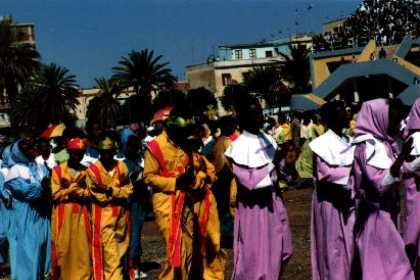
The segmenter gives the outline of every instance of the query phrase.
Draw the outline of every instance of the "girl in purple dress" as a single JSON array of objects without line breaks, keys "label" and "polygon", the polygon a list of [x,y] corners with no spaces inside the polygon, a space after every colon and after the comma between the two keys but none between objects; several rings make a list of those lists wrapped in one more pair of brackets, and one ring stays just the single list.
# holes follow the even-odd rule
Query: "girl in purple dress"
[{"label": "girl in purple dress", "polygon": [[288,261],[292,254],[292,244],[287,212],[277,185],[275,159],[277,148],[275,140],[261,131],[263,120],[262,109],[257,99],[252,97],[244,97],[238,112],[239,119],[243,132],[238,138],[228,149],[225,154],[230,159],[238,187],[237,200],[237,208],[234,226],[234,267],[232,279],[237,280],[278,280],[284,268],[284,264]]},{"label": "girl in purple dress", "polygon": [[334,101],[324,105],[321,109],[321,115],[329,130],[324,134],[311,142],[310,147],[314,154],[314,169],[315,189],[313,194],[311,224],[311,252],[312,280],[350,280],[354,245],[353,239],[354,213],[354,193],[348,185],[354,154],[354,149],[351,145],[351,139],[343,134],[343,130],[349,122],[343,102]]},{"label": "girl in purple dress", "polygon": [[403,237],[406,245],[406,250],[413,266],[415,266],[420,270],[420,265],[416,265],[416,261],[420,255],[420,185],[419,181],[420,175],[420,99],[417,99],[411,110],[405,130],[406,134],[411,138],[413,143],[411,152],[404,164],[404,179],[406,211],[404,219]]},{"label": "girl in purple dress", "polygon": [[400,170],[404,160],[411,149],[410,143],[405,144],[400,154],[394,138],[398,133],[400,121],[404,118],[398,102],[381,99],[376,99],[364,103],[358,116],[355,131],[356,137],[354,141],[356,147],[352,173],[358,202],[355,230],[355,235],[357,250],[360,260],[362,279],[369,280],[386,279],[393,280],[409,280],[414,279],[414,274],[405,251],[404,242],[398,230],[399,203],[398,190],[400,183]]}]

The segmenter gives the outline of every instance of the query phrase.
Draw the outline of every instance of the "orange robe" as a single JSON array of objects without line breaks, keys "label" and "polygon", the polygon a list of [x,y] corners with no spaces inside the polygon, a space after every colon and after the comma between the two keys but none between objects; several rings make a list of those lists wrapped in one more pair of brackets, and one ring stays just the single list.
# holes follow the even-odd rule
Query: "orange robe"
[{"label": "orange robe", "polygon": [[[53,169],[51,182],[52,194],[52,198],[54,202],[54,206],[52,214],[52,246],[53,250],[52,259],[52,267],[53,279],[72,280],[88,280],[92,278],[90,251],[90,241],[91,235],[87,201],[90,195],[89,190],[84,186],[79,186],[78,181],[86,179],[86,170],[79,171],[69,168],[66,161]],[[62,179],[66,180],[71,184],[66,187],[62,186]]]},{"label": "orange robe", "polygon": [[[199,244],[194,247],[200,249],[199,254],[204,257],[203,262],[199,264],[204,279],[224,279],[224,253],[220,249],[220,228],[216,202],[211,192],[208,188],[215,179],[215,169],[207,160],[197,161],[202,156],[194,155],[194,166],[196,173],[195,189],[203,189],[203,197],[196,200],[192,199],[188,193],[176,190],[176,177],[184,173],[189,161],[188,156],[179,148],[170,142],[165,131],[151,142],[145,155],[145,164],[144,173],[145,183],[153,187],[152,200],[156,221],[165,240],[167,248],[168,263],[160,275],[160,279],[189,279],[194,260],[193,255],[194,240],[199,240]],[[194,238],[199,234],[201,238]]]},{"label": "orange robe", "polygon": [[[129,275],[132,279],[131,273],[127,269],[125,258],[127,257],[130,240],[130,222],[128,208],[128,201],[133,191],[133,187],[128,176],[128,170],[126,165],[122,161],[118,161],[113,169],[108,172],[103,166],[100,161],[97,161],[88,168],[88,184],[92,199],[92,250],[93,272],[94,280],[120,280],[125,279]],[[112,188],[112,195],[104,193],[98,189],[102,185]]]}]

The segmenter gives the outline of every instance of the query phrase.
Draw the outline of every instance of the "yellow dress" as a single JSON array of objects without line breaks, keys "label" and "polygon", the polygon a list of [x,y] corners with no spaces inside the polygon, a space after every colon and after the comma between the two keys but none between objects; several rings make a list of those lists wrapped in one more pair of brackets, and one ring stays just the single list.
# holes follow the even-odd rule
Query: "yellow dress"
[{"label": "yellow dress", "polygon": [[[90,194],[85,184],[78,185],[78,181],[86,181],[86,170],[79,171],[69,168],[66,161],[53,169],[51,182],[52,196],[54,202],[54,206],[52,214],[52,246],[53,250],[52,259],[52,265],[53,279],[74,280],[89,280],[92,276],[90,252],[90,244],[91,238],[90,227],[90,223],[88,211],[87,200]],[[69,182],[68,186],[62,186],[63,178]]]},{"label": "yellow dress", "polygon": [[[130,240],[130,222],[128,208],[128,200],[133,192],[133,187],[128,176],[128,170],[126,165],[122,161],[118,161],[113,169],[108,172],[103,166],[100,161],[97,161],[88,168],[88,185],[93,202],[92,207],[92,256],[94,280],[124,280],[129,273],[131,279],[133,276],[129,271],[125,271],[124,263],[128,252]],[[106,186],[112,189],[112,194],[103,192],[97,189],[102,185]]]},{"label": "yellow dress", "polygon": [[[151,142],[145,155],[145,164],[144,173],[145,183],[153,187],[153,194],[152,198],[155,217],[160,230],[166,242],[168,262],[161,274],[160,279],[199,279],[224,279],[225,254],[220,248],[220,226],[215,199],[209,189],[210,185],[215,179],[215,169],[205,158],[197,154],[194,155],[194,166],[196,177],[194,189],[197,190],[198,195],[192,195],[176,190],[176,177],[185,172],[189,160],[187,155],[179,148],[170,142],[166,132],[162,132],[155,140]],[[200,256],[200,262],[197,266],[197,256]],[[203,276],[195,278],[198,272]]]}]

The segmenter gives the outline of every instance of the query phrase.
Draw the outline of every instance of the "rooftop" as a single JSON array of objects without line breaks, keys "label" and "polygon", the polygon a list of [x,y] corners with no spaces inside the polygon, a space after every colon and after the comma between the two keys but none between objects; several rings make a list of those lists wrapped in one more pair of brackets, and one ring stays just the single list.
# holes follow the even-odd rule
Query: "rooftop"
[{"label": "rooftop", "polygon": [[349,48],[333,50],[325,51],[320,52],[311,54],[310,57],[312,59],[317,59],[330,57],[347,55],[354,54],[360,54],[364,49],[364,47],[358,47],[356,48]]},{"label": "rooftop", "polygon": [[223,69],[229,68],[246,67],[260,66],[284,62],[284,58],[281,56],[277,56],[279,57],[263,58],[252,59],[232,60],[226,60],[214,61],[209,63],[205,63],[185,66],[189,70],[193,70],[206,68]]},{"label": "rooftop", "polygon": [[278,45],[287,44],[290,42],[290,38],[289,37],[287,38],[283,38],[272,40],[263,40],[259,42],[246,43],[242,43],[227,45],[220,45],[219,48],[233,49],[242,48],[264,47],[268,47]]}]

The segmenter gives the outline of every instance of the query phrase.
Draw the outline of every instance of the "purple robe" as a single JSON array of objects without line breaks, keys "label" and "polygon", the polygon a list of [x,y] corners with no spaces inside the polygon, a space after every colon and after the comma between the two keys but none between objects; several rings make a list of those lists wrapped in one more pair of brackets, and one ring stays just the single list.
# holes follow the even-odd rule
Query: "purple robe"
[{"label": "purple robe", "polygon": [[[316,188],[313,193],[311,223],[311,254],[312,276],[313,280],[335,279],[340,280],[347,280],[351,279],[351,269],[354,249],[353,232],[354,220],[355,216],[353,211],[351,189],[346,190],[343,186],[332,183],[349,176],[351,166],[345,167],[335,166],[331,166],[316,155],[316,179],[315,177]],[[330,194],[322,195],[326,192],[330,192]],[[348,193],[349,197],[343,197]],[[348,204],[343,200],[347,200]],[[337,198],[342,196],[342,199]]]},{"label": "purple robe", "polygon": [[[414,264],[415,259],[420,257],[420,193],[417,186],[415,175],[410,173],[408,172],[404,176],[405,202],[405,211],[403,231],[403,238],[406,245],[408,249],[410,259]],[[410,163],[405,163],[406,166]]]},{"label": "purple robe", "polygon": [[[395,140],[388,134],[389,122],[389,102],[385,99],[376,99],[364,103],[359,113],[355,128],[355,132],[358,136],[354,142],[357,143],[352,172],[353,186],[356,194],[357,204],[355,232],[356,249],[359,259],[362,279],[367,280],[387,279],[394,280],[409,280],[414,279],[414,273],[405,251],[405,245],[398,229],[399,201],[398,190],[399,182],[390,175],[390,168],[398,151]],[[368,140],[364,141],[363,137]]]},{"label": "purple robe", "polygon": [[[410,164],[415,160],[411,158],[410,162],[404,162],[404,178],[405,198],[406,214],[405,212],[403,234],[404,241],[408,249],[411,260],[414,264],[415,259],[420,257],[420,191],[418,184],[420,185],[419,179],[420,177],[419,171],[415,174],[410,171]],[[420,130],[420,99],[417,99],[412,108],[409,115],[406,127],[406,135],[412,135],[416,131]],[[417,154],[415,158],[420,157]]]},{"label": "purple robe", "polygon": [[420,128],[420,98],[418,98],[413,105],[408,117],[408,121],[405,129],[408,131],[419,130]]},{"label": "purple robe", "polygon": [[[370,280],[382,279],[403,280],[409,280],[414,279],[414,273],[412,269],[408,258],[405,252],[405,245],[397,227],[398,215],[398,197],[397,188],[399,183],[395,182],[390,184],[384,180],[389,174],[389,170],[381,169],[368,165],[366,158],[365,144],[359,144],[356,149],[353,171],[354,186],[360,200],[358,208],[356,239],[357,250],[360,258],[361,270],[363,279]],[[391,156],[390,147],[387,152]]]},{"label": "purple robe", "polygon": [[[226,155],[233,161],[233,171],[235,175],[238,187],[237,202],[237,210],[234,225],[234,267],[232,279],[237,280],[278,280],[284,268],[283,264],[289,260],[292,254],[292,242],[288,219],[287,212],[278,188],[274,181],[275,173],[270,162],[263,166],[255,167],[250,167],[251,164],[255,164],[259,159],[252,161],[253,157],[265,153],[260,158],[262,162],[273,157],[275,149],[275,144],[259,143],[254,137],[245,131],[232,145]],[[245,157],[237,156],[249,160],[247,165],[235,163],[235,149],[251,153]],[[261,142],[268,142],[262,136]],[[251,138],[250,142],[245,138]]]}]

